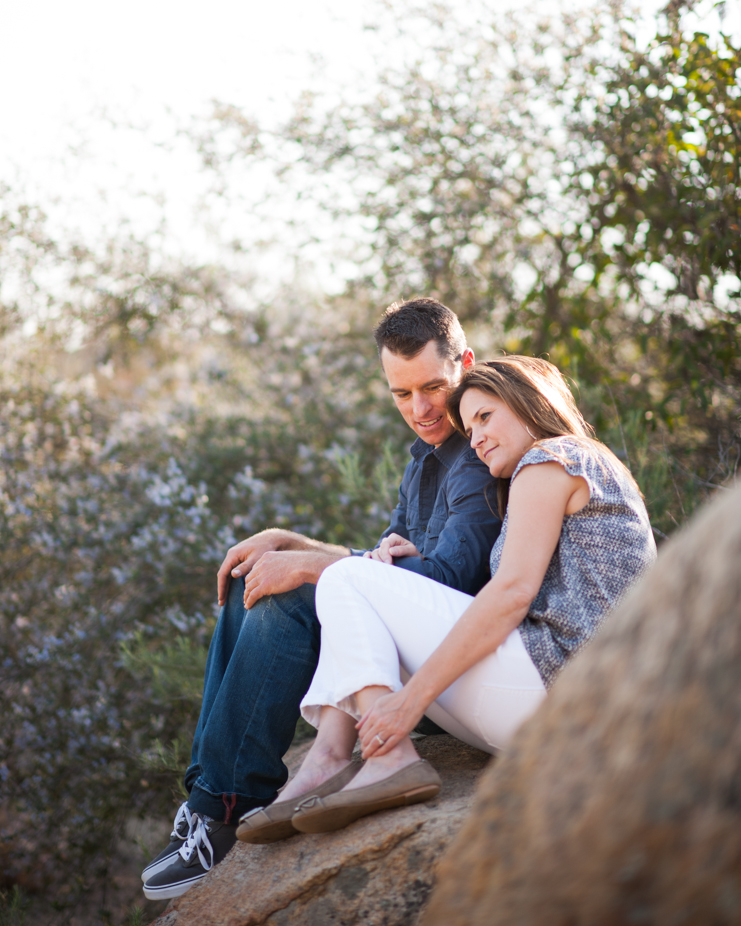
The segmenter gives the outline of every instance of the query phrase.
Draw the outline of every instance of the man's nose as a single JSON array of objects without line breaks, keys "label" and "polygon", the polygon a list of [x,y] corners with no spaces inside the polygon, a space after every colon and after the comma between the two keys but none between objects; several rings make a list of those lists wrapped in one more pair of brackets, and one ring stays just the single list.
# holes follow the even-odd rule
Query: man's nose
[{"label": "man's nose", "polygon": [[432,406],[428,397],[423,393],[415,393],[413,396],[413,410],[414,414],[417,419],[424,419],[429,413]]}]

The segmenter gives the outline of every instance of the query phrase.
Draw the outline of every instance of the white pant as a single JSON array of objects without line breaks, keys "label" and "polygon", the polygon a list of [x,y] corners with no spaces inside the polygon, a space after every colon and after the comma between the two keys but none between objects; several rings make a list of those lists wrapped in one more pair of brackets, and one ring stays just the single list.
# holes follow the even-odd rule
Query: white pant
[{"label": "white pant", "polygon": [[[300,708],[305,719],[318,728],[321,705],[332,705],[360,719],[355,693],[368,686],[386,686],[395,691],[432,655],[470,603],[472,597],[412,572],[357,556],[342,559],[326,569],[319,580],[316,597],[317,611],[321,626],[321,652],[317,670]],[[519,725],[536,710],[547,692],[516,628],[496,651],[479,662],[454,682],[426,711],[426,715],[447,731],[471,745],[491,753],[505,746]]]}]

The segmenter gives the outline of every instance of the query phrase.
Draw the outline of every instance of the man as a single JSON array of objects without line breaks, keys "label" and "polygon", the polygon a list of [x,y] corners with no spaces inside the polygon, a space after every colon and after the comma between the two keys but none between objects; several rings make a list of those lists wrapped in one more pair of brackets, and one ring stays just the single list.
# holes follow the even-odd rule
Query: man
[{"label": "man", "polygon": [[[269,804],[288,775],[282,758],[291,743],[299,713],[299,704],[312,679],[318,659],[320,636],[314,603],[315,586],[324,568],[342,557],[360,553],[399,568],[409,569],[473,595],[488,581],[488,557],[501,525],[486,502],[494,484],[486,468],[446,418],[446,395],[474,360],[457,317],[448,308],[428,298],[389,307],[374,332],[382,366],[395,402],[406,423],[417,434],[389,526],[374,549],[365,553],[317,541],[286,530],[268,529],[230,548],[218,573],[218,597],[222,609],[209,651],[201,713],[194,737],[191,764],[184,777],[189,799],[179,810],[169,846],[144,870],[145,895],[153,900],[181,895],[226,856],[235,839],[237,821],[246,811]],[[394,558],[398,540],[410,539],[423,556]]]}]

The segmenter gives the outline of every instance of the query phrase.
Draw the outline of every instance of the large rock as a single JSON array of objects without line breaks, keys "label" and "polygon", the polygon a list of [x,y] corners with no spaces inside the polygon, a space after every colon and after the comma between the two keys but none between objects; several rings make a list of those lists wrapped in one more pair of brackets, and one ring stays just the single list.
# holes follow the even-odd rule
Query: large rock
[{"label": "large rock", "polygon": [[[415,923],[432,887],[439,858],[456,833],[472,804],[475,784],[490,757],[446,735],[418,740],[419,753],[433,763],[443,779],[443,788],[435,801],[372,815],[334,834],[296,836],[269,846],[250,846],[239,842],[227,858],[197,886],[171,904],[155,926],[291,926],[361,925],[366,926],[404,926]],[[289,755],[289,769],[299,764],[306,747]]]},{"label": "large rock", "polygon": [[562,674],[545,704],[517,735],[508,754],[483,777],[474,809],[439,869],[439,885],[422,920],[425,926],[612,926],[616,924],[715,926],[741,923],[741,489],[720,493],[714,504],[663,549],[657,564],[608,622],[599,636]]}]

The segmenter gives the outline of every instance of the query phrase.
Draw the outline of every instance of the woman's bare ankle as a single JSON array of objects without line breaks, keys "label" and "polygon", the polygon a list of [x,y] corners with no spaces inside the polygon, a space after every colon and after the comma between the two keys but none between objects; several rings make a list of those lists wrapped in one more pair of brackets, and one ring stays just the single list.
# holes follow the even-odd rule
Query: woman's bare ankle
[{"label": "woman's bare ankle", "polygon": [[386,755],[367,759],[360,771],[343,789],[347,791],[375,783],[393,774],[403,768],[419,760],[419,756],[410,738],[407,737],[403,740]]},{"label": "woman's bare ankle", "polygon": [[351,757],[328,750],[321,749],[316,751],[312,749],[307,755],[301,767],[294,778],[290,780],[283,790],[276,799],[276,803],[297,797],[318,786],[340,771],[351,761]]},{"label": "woman's bare ankle", "polygon": [[307,754],[304,763],[309,762],[314,765],[320,766],[331,765],[342,766],[351,760],[353,743],[351,748],[339,748],[332,744],[323,744],[316,741]]}]

